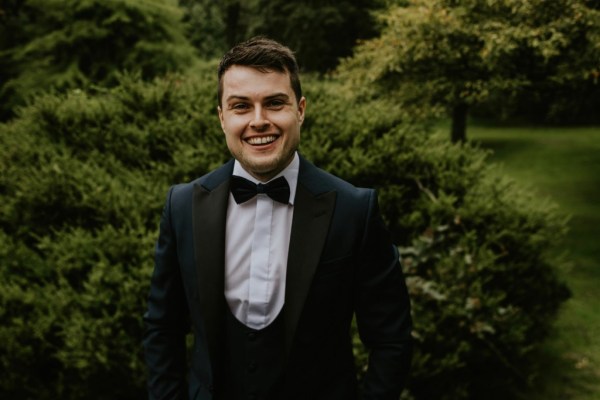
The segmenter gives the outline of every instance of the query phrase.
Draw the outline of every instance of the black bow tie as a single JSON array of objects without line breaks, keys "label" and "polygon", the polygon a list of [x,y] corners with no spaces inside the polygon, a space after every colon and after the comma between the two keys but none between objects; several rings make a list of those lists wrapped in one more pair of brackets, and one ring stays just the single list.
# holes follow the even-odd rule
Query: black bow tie
[{"label": "black bow tie", "polygon": [[266,184],[256,184],[244,178],[234,175],[231,177],[230,188],[232,193],[237,204],[244,203],[260,193],[266,194],[271,198],[276,201],[286,204],[289,202],[290,190],[287,180],[282,176]]}]

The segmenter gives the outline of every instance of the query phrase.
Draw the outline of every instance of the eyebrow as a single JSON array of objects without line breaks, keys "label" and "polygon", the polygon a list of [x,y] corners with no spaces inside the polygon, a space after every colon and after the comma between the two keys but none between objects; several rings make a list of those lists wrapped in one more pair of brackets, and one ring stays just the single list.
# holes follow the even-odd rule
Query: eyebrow
[{"label": "eyebrow", "polygon": [[277,93],[266,97],[267,101],[268,100],[276,98],[285,98],[286,100],[290,98],[288,94],[284,93]]},{"label": "eyebrow", "polygon": [[[265,97],[265,100],[271,100],[277,98],[283,98],[289,101],[290,97],[287,93],[279,92]],[[249,100],[250,98],[246,96],[238,95],[229,95],[225,101],[228,102],[232,100]]]}]

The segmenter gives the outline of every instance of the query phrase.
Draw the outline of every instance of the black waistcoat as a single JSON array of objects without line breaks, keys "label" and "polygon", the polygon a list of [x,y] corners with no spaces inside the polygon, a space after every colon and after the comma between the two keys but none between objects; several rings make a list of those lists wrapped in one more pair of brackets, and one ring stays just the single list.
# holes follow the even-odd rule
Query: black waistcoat
[{"label": "black waistcoat", "polygon": [[[281,312],[273,322],[261,330],[255,330],[248,327],[239,322],[227,307],[226,316],[224,361],[223,390],[223,400],[282,400],[284,357],[283,312]],[[218,396],[215,400],[222,400]]]}]

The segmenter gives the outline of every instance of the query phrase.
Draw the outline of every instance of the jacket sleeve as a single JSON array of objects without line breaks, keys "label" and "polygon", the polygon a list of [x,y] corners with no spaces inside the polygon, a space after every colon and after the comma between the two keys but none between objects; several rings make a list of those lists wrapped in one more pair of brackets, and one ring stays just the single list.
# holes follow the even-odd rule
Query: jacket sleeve
[{"label": "jacket sleeve", "polygon": [[167,200],[163,210],[160,225],[159,236],[155,250],[155,265],[148,298],[148,307],[144,317],[145,328],[144,337],[145,358],[148,371],[148,391],[150,400],[180,400],[187,399],[186,369],[186,354],[185,337],[189,330],[189,314],[179,267],[177,252],[177,239],[172,224],[171,211],[171,199],[175,188],[171,188],[168,193]]},{"label": "jacket sleeve", "polygon": [[398,252],[385,226],[380,214],[375,191],[371,191],[370,195],[366,227],[361,246],[357,276],[355,305],[357,326],[361,340],[369,351],[369,362],[363,388],[362,400],[398,399],[407,379],[412,356],[410,303],[404,277],[401,269]]}]

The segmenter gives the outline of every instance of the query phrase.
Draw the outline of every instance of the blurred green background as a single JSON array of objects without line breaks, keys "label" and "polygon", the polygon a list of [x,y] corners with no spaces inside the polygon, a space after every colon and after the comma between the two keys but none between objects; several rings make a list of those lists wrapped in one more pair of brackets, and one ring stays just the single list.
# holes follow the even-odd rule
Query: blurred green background
[{"label": "blurred green background", "polygon": [[[600,192],[600,0],[356,0],[352,1],[280,0],[0,0],[0,366],[0,397],[14,399],[137,399],[146,397],[141,336],[158,221],[166,190],[174,183],[192,180],[221,164],[229,157],[216,115],[216,66],[221,55],[237,42],[262,34],[291,46],[300,62],[308,105],[300,151],[314,163],[355,184],[378,189],[382,211],[401,253],[413,305],[415,355],[405,399],[600,399],[600,319],[598,312]],[[358,376],[364,373],[368,353],[354,332]]]}]

